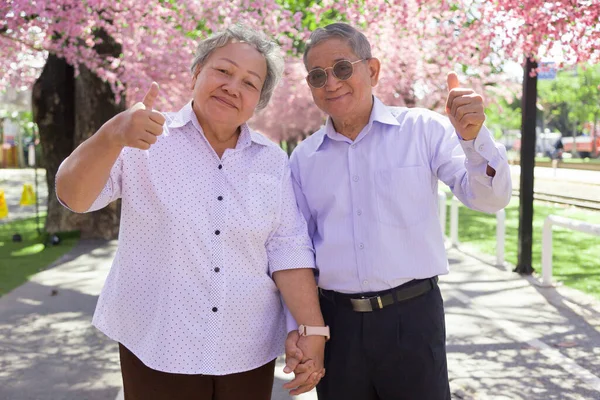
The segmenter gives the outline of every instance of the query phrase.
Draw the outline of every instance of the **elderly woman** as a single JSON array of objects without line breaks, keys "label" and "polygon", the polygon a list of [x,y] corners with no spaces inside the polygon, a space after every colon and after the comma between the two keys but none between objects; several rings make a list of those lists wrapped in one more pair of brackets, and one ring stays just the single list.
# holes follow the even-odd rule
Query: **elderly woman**
[{"label": "elderly woman", "polygon": [[270,141],[247,127],[246,120],[268,103],[283,70],[280,49],[262,35],[238,25],[200,42],[192,67],[193,99],[178,112],[162,114],[151,109],[159,91],[154,83],[142,101],[108,121],[64,161],[56,176],[56,192],[61,201],[74,212],[91,212],[119,198],[123,199],[118,250],[92,319],[95,326],[119,344],[125,399],[264,400],[271,397],[275,360],[282,351],[286,333],[286,318],[281,298],[291,313],[288,324],[299,323],[302,334],[298,345],[310,364],[289,387],[296,388],[293,394],[310,390],[322,375],[323,349],[328,332],[320,312],[314,275],[314,255],[305,222],[297,208],[286,154]]}]

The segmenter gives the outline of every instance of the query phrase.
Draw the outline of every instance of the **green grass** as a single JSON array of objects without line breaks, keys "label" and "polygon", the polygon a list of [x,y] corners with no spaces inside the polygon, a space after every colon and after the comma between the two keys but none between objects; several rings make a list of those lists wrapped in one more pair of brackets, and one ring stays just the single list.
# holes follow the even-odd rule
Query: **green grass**
[{"label": "green grass", "polygon": [[[36,228],[36,221],[33,217],[0,224],[0,296],[25,283],[31,276],[47,267],[64,254],[71,250],[78,240],[78,234],[74,233],[59,235],[62,240],[58,246],[44,245],[48,235],[38,235]],[[23,242],[13,242],[12,238],[15,233],[22,235]],[[46,215],[40,215],[40,226],[44,225]]]},{"label": "green grass", "polygon": [[[562,282],[566,285],[600,298],[600,237],[554,226],[553,233],[553,279]],[[459,206],[459,242],[469,244],[484,253],[494,255],[496,251],[496,239],[495,235],[496,223],[495,215],[490,215],[470,210],[463,206]],[[594,224],[600,224],[600,212],[586,211],[575,208],[536,202],[534,206],[532,267],[541,275],[541,253],[542,229],[545,218],[551,214],[579,220]],[[516,266],[517,260],[518,220],[519,211],[518,206],[518,199],[513,199],[506,209],[506,223],[505,260]],[[447,225],[447,235],[449,235],[449,223],[450,212],[448,212]]]}]

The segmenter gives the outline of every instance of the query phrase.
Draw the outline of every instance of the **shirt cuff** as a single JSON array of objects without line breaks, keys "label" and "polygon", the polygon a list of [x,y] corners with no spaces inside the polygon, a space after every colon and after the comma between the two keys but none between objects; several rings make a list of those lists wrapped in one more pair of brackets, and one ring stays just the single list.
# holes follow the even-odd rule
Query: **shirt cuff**
[{"label": "shirt cuff", "polygon": [[483,126],[478,135],[474,141],[474,147],[478,154],[480,155],[488,161],[495,159],[499,154],[496,144],[494,140],[490,131],[484,126]]},{"label": "shirt cuff", "polygon": [[475,139],[467,141],[463,140],[459,141],[467,158],[471,165],[482,164],[488,164],[493,168],[503,161],[504,157],[497,147],[495,141],[494,141],[490,132],[484,125]]},{"label": "shirt cuff", "polygon": [[287,249],[283,249],[279,251],[273,251],[268,253],[269,261],[269,271],[271,276],[276,272],[286,270],[306,268],[315,269],[314,251],[309,247],[299,247],[295,248],[289,247]]},{"label": "shirt cuff", "polygon": [[493,178],[487,175],[487,167],[488,165],[497,171],[500,164],[504,163],[502,153],[496,145],[489,130],[484,125],[475,139],[468,141],[459,141],[466,156],[465,166],[472,175],[473,179],[487,187],[491,187]]}]

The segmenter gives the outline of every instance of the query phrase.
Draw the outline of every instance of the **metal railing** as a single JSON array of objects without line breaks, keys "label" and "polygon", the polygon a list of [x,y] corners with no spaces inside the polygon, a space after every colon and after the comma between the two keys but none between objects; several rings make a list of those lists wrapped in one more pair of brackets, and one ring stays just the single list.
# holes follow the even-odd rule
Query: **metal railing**
[{"label": "metal railing", "polygon": [[554,215],[550,215],[545,219],[542,236],[542,286],[553,286],[552,279],[552,246],[553,242],[552,237],[552,230],[553,226],[558,226],[569,229],[598,236],[600,236],[600,225],[588,223]]},{"label": "metal railing", "polygon": [[441,191],[438,191],[438,215],[440,223],[441,230],[443,235],[445,235],[446,225],[447,214],[446,211],[447,210],[446,203],[447,198],[445,193]]},{"label": "metal railing", "polygon": [[[506,214],[504,209],[499,211],[495,214],[497,223],[496,228],[496,264],[502,266],[505,262],[505,254]],[[459,221],[459,215],[458,208],[460,203],[456,197],[452,196],[450,208],[450,239],[451,245],[455,247],[459,245],[459,237],[458,233]],[[438,193],[438,203],[439,209],[438,213],[440,220],[440,225],[443,233],[445,236],[446,226],[446,194],[440,190]]]},{"label": "metal railing", "polygon": [[[557,226],[597,236],[600,236],[600,225],[588,223],[554,215],[550,215],[545,219],[542,237],[542,281],[541,285],[548,287],[553,285],[552,280],[552,227]],[[505,250],[506,218],[505,209],[496,212],[496,265],[504,265]],[[450,239],[451,245],[455,247],[459,245],[458,231],[459,221],[459,214],[458,209],[460,202],[452,195],[450,215]],[[438,194],[440,225],[445,236],[446,229],[446,194],[441,191]]]}]

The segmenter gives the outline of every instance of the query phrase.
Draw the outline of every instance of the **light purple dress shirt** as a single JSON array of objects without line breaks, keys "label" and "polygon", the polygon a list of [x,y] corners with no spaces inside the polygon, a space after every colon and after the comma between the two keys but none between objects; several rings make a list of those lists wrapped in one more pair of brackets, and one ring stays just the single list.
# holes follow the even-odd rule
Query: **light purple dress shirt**
[{"label": "light purple dress shirt", "polygon": [[[444,182],[465,205],[476,210],[492,213],[504,208],[510,200],[512,188],[505,148],[493,140],[489,131],[484,126],[474,141],[464,141],[459,139],[448,118],[427,109],[388,107],[374,97],[374,106],[368,123],[354,141],[336,132],[330,118],[321,129],[299,144],[290,159],[297,202],[308,223],[309,232],[315,248],[319,287],[346,293],[361,293],[390,289],[413,279],[426,278],[448,273],[448,263],[437,213],[438,179]],[[496,170],[495,178],[486,175],[487,164]]]}]

